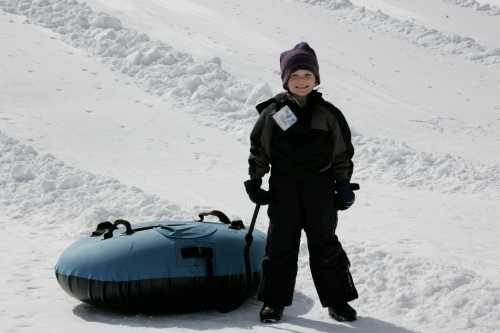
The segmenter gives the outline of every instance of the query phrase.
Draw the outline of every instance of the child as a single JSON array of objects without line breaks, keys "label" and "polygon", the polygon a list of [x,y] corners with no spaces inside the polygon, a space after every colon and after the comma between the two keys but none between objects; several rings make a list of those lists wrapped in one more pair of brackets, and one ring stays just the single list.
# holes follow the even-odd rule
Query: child
[{"label": "child", "polygon": [[[349,127],[342,114],[337,108],[323,99],[321,93],[312,89],[320,84],[319,66],[314,50],[303,41],[280,55],[281,77],[285,91],[256,106],[260,114],[250,136],[251,142],[249,161],[250,180],[245,181],[245,189],[253,203],[264,205],[269,203],[268,214],[270,220],[265,256],[262,262],[263,279],[259,288],[258,298],[265,303],[260,312],[261,322],[275,322],[280,320],[285,306],[291,306],[295,283],[301,232],[302,227],[307,235],[311,274],[323,308],[328,307],[329,314],[338,321],[356,321],[356,311],[347,303],[358,296],[349,269],[350,263],[335,233],[337,222],[337,210],[349,209],[355,198],[350,182],[353,169],[352,157],[354,152]],[[262,177],[271,170],[268,192],[261,188]]]}]

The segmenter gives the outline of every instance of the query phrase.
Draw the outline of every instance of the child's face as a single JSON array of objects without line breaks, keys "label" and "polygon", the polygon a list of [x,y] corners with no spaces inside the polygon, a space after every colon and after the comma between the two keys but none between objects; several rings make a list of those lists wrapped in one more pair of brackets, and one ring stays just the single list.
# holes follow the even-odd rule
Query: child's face
[{"label": "child's face", "polygon": [[316,79],[313,73],[308,70],[303,70],[301,69],[296,71],[291,74],[287,83],[288,90],[293,94],[299,96],[307,96],[313,89],[316,85]]}]

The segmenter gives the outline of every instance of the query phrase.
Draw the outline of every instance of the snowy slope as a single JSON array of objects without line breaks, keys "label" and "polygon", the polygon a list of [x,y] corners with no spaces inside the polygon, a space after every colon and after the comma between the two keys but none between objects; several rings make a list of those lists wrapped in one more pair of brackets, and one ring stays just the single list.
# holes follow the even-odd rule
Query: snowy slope
[{"label": "snowy slope", "polygon": [[[496,95],[500,86],[498,66],[478,65],[497,61],[497,44],[483,46],[494,51],[492,56],[481,58],[474,45],[480,43],[466,35],[467,42],[430,27],[421,28],[411,21],[394,19],[376,12],[362,11],[364,16],[355,16],[362,10],[346,2],[349,6],[332,7],[333,1],[319,1],[312,4],[293,1],[280,1],[279,5],[269,7],[267,1],[253,1],[248,4],[237,1],[227,1],[213,10],[209,1],[183,1],[184,15],[178,14],[179,6],[171,1],[136,3],[132,1],[92,1],[93,5],[116,15],[128,25],[203,59],[210,59],[215,54],[224,59],[224,68],[240,78],[251,78],[256,82],[268,83],[274,90],[279,89],[277,54],[300,39],[306,39],[317,47],[322,69],[329,75],[323,75],[323,90],[344,109],[355,128],[362,128],[362,134],[372,137],[401,139],[420,150],[462,156],[475,161],[498,164],[496,156],[499,130],[498,112],[500,106]],[[482,34],[490,40],[498,40],[498,25],[493,24]],[[306,22],[310,16],[315,20],[305,29],[293,22]],[[427,30],[434,30],[438,36],[430,37]],[[204,47],[191,48],[193,43]],[[262,12],[273,18],[267,20]],[[482,16],[474,19],[482,23]],[[206,13],[201,19],[199,12]],[[480,152],[475,148],[481,144]],[[451,56],[443,58],[443,53]]]},{"label": "snowy slope", "polygon": [[[498,36],[493,5],[486,11],[459,1],[392,2],[330,1],[281,1],[270,9],[266,1],[243,2],[227,0],[223,5],[207,1],[88,1],[92,8],[76,1],[0,1],[2,49],[0,91],[0,198],[3,254],[8,253],[0,301],[0,324],[7,331],[57,331],[70,328],[78,332],[168,328],[173,331],[207,330],[245,331],[256,328],[260,330],[398,332],[500,332],[500,267],[497,263],[500,172],[498,144],[500,140],[499,69],[494,36]],[[319,53],[324,93],[341,107],[355,129],[356,167],[355,179],[363,183],[356,208],[342,215],[340,234],[352,256],[353,272],[362,297],[354,303],[363,318],[351,326],[333,323],[318,304],[307,269],[307,250],[303,243],[296,301],[287,313],[286,322],[274,328],[261,326],[256,319],[259,304],[253,300],[232,315],[206,313],[174,317],[127,317],[94,310],[71,300],[57,287],[51,268],[61,250],[82,232],[87,232],[100,220],[124,217],[137,221],[175,217],[189,218],[202,208],[221,208],[248,221],[251,209],[240,184],[246,176],[247,136],[256,116],[252,105],[278,90],[277,55],[300,39],[309,40]],[[436,29],[425,43],[414,34]],[[460,15],[465,15],[472,24],[459,26]],[[265,230],[266,214],[261,214],[258,227]],[[47,312],[43,306],[48,301],[55,305]],[[333,38],[318,33],[326,30]],[[54,239],[48,247],[43,240]]]}]

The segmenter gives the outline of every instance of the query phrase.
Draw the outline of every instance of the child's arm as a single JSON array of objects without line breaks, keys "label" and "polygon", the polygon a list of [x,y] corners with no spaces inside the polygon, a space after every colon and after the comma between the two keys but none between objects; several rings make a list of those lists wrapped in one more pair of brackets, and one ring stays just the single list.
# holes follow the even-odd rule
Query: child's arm
[{"label": "child's arm", "polygon": [[335,120],[333,128],[333,141],[334,143],[332,155],[332,167],[335,179],[337,183],[349,183],[353,172],[353,165],[352,158],[354,154],[354,148],[351,141],[351,134],[350,129],[345,118],[339,110],[335,108],[336,109],[335,116]]},{"label": "child's arm", "polygon": [[269,163],[269,158],[265,152],[262,142],[262,136],[267,119],[266,112],[262,112],[259,117],[251,133],[250,138],[250,155],[248,159],[249,165],[249,174],[251,179],[262,178],[270,170]]}]

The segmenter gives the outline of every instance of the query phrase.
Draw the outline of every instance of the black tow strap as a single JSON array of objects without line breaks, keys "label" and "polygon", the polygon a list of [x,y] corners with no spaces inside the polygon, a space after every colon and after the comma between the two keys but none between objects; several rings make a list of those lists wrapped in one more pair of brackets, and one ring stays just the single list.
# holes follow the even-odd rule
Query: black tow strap
[{"label": "black tow strap", "polygon": [[249,292],[252,287],[252,271],[250,257],[250,248],[252,244],[253,240],[253,235],[252,235],[260,208],[260,204],[256,204],[254,211],[249,229],[245,236],[245,240],[246,244],[244,250],[244,254],[245,266],[247,282],[247,290],[246,294],[250,293]]}]

